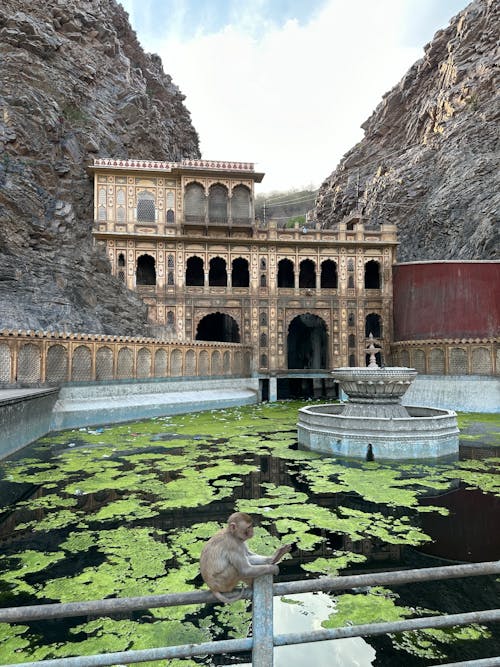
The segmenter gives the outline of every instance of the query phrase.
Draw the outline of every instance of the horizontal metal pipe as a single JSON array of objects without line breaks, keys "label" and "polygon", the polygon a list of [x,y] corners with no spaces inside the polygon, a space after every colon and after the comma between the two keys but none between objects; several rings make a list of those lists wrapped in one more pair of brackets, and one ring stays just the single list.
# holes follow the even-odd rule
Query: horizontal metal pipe
[{"label": "horizontal metal pipe", "polygon": [[246,639],[226,640],[196,644],[190,644],[178,646],[108,653],[89,656],[69,657],[39,661],[7,664],[2,667],[107,667],[120,664],[128,664],[167,659],[190,657],[200,655],[208,655],[252,651],[253,641],[250,637]]},{"label": "horizontal metal pipe", "polygon": [[273,588],[274,595],[278,596],[297,593],[324,591],[334,591],[388,584],[397,586],[409,583],[464,577],[496,574],[500,574],[500,560],[480,563],[396,571],[372,573],[363,575],[343,576],[332,578],[320,578],[313,580],[297,581],[275,584]]},{"label": "horizontal metal pipe", "polygon": [[[35,620],[94,615],[106,615],[144,609],[197,604],[218,603],[217,599],[208,591],[192,591],[181,593],[165,594],[161,595],[99,600],[81,602],[24,606],[4,609],[0,609],[0,622],[14,623]],[[407,583],[473,576],[496,574],[500,574],[500,561],[471,564],[375,573],[331,578],[322,578],[274,584],[273,595],[278,596],[307,592],[347,590],[360,587],[388,584],[400,585]],[[243,599],[252,599],[251,589],[243,593]]]},{"label": "horizontal metal pipe", "polygon": [[[106,667],[120,663],[134,663],[157,660],[190,657],[201,655],[248,651],[252,649],[253,639],[238,639],[160,648],[112,653],[88,656],[9,664],[3,667]],[[364,636],[370,636],[429,628],[450,627],[457,625],[466,625],[470,623],[480,623],[500,621],[500,609],[459,614],[418,618],[395,622],[367,624],[302,633],[293,633],[275,636],[273,646],[281,646]]]},{"label": "horizontal metal pipe", "polygon": [[363,636],[370,636],[429,628],[451,627],[455,625],[463,626],[471,623],[500,622],[500,609],[457,614],[417,618],[394,622],[367,624],[300,633],[293,633],[274,636],[274,646],[280,646]]},{"label": "horizontal metal pipe", "polygon": [[500,667],[500,656],[496,656],[498,657],[493,657],[475,660],[462,662],[449,663],[431,666],[433,667]]}]

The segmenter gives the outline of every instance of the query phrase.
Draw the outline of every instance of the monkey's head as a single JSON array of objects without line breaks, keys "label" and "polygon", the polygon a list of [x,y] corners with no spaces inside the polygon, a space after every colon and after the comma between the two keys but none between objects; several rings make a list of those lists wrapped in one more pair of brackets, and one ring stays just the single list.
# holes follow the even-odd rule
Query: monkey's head
[{"label": "monkey's head", "polygon": [[244,541],[250,539],[253,535],[254,530],[253,527],[253,521],[249,514],[239,512],[235,512],[228,518],[227,528],[230,533],[239,540]]}]

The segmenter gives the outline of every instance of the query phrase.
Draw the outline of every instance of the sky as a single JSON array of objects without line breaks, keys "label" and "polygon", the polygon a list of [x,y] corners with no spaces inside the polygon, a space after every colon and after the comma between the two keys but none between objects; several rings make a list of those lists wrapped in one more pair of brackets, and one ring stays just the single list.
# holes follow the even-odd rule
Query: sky
[{"label": "sky", "polygon": [[327,178],[347,151],[363,138],[362,124],[371,114],[386,93],[397,84],[412,64],[423,56],[423,48],[439,29],[447,26],[451,18],[468,4],[468,0],[119,0],[129,15],[131,24],[144,50],[160,55],[165,70],[186,97],[185,103],[199,136],[202,159],[253,162],[257,171],[266,173],[262,184],[255,186],[258,193],[317,187]]}]

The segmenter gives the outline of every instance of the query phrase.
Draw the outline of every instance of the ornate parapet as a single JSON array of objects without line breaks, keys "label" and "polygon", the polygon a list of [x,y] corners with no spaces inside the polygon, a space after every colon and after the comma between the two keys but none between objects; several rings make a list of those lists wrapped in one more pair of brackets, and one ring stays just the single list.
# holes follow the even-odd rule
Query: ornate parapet
[{"label": "ornate parapet", "polygon": [[19,330],[2,330],[0,334],[0,386],[55,386],[68,382],[84,382],[175,377],[250,376],[252,368],[252,348],[241,344],[197,341],[182,342],[140,337],[77,333]]},{"label": "ornate parapet", "polygon": [[490,338],[482,339],[476,338],[474,339],[437,339],[400,341],[392,343],[391,348],[393,365],[414,367],[420,374],[453,375],[500,375],[500,347],[498,338]]}]

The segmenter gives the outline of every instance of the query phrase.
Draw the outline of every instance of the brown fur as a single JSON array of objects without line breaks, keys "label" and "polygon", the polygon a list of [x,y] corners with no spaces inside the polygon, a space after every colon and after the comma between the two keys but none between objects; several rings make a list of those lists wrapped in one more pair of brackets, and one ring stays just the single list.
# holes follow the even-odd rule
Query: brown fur
[{"label": "brown fur", "polygon": [[254,578],[266,574],[278,574],[279,570],[276,564],[290,549],[290,545],[284,545],[277,549],[273,556],[261,556],[250,551],[245,542],[253,536],[253,520],[248,514],[237,512],[230,516],[226,527],[210,538],[203,548],[200,559],[200,569],[203,579],[217,599],[226,603],[235,601],[241,597],[241,591],[237,597],[233,596],[229,597],[225,594],[230,593],[241,580],[250,585]]}]

